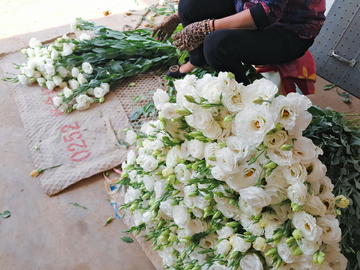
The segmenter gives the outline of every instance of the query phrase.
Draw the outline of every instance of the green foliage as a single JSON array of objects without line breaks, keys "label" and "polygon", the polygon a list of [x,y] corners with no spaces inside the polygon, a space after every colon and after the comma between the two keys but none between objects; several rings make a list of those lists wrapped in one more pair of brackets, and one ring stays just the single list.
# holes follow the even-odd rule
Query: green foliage
[{"label": "green foliage", "polygon": [[7,218],[11,216],[11,215],[10,211],[5,211],[2,213],[0,213],[0,216],[4,218]]},{"label": "green foliage", "polygon": [[339,216],[340,225],[342,232],[342,238],[340,245],[342,252],[349,261],[347,270],[359,269],[360,263],[360,242],[357,240],[360,239],[360,226],[359,226],[360,212],[360,130],[355,128],[354,122],[346,119],[345,114],[335,111],[330,108],[323,110],[317,106],[313,106],[308,110],[313,116],[313,120],[303,135],[313,140],[314,144],[322,148],[324,154],[318,157],[327,167],[327,176],[331,179],[334,186],[333,192],[336,196],[342,194],[350,200],[350,205],[341,211],[343,215]]}]

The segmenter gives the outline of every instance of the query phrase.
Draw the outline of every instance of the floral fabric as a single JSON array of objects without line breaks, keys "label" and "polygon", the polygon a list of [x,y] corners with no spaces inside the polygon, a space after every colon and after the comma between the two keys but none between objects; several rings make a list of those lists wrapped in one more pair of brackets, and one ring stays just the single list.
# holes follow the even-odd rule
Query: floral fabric
[{"label": "floral fabric", "polygon": [[236,11],[240,12],[247,9],[251,9],[256,6],[261,5],[268,19],[268,25],[276,26],[295,33],[300,37],[305,39],[312,38],[317,36],[324,22],[325,18],[324,11],[325,13],[325,0],[235,0]]}]

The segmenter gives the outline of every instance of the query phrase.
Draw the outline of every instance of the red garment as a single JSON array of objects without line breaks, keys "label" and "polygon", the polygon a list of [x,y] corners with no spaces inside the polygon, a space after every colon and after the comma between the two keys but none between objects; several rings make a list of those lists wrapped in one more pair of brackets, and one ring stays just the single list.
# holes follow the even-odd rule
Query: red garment
[{"label": "red garment", "polygon": [[257,72],[260,73],[271,72],[269,71],[279,72],[281,79],[281,86],[283,94],[286,95],[291,92],[296,92],[295,84],[298,86],[304,95],[315,94],[316,71],[316,67],[314,59],[312,55],[309,51],[305,51],[307,52],[302,57],[288,63],[270,66],[256,66]]}]

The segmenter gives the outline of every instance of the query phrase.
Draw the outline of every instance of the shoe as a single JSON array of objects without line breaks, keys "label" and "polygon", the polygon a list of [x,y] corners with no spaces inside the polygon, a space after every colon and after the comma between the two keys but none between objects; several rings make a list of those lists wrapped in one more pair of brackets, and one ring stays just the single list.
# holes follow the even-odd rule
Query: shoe
[{"label": "shoe", "polygon": [[174,78],[180,78],[185,76],[189,73],[184,73],[180,72],[180,66],[178,65],[174,65],[168,68],[170,69],[167,72],[167,76]]}]

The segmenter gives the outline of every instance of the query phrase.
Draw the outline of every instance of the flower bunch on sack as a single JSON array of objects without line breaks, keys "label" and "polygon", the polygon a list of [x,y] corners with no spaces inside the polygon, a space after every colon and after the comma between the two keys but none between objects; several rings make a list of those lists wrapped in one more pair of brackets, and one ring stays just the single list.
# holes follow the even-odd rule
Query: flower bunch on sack
[{"label": "flower bunch on sack", "polygon": [[21,50],[28,62],[18,65],[14,67],[21,70],[21,74],[2,79],[8,81],[29,84],[36,82],[42,87],[51,90],[63,89],[53,100],[54,105],[63,112],[68,113],[74,110],[87,110],[92,103],[103,103],[106,95],[115,81],[144,72],[153,66],[173,63],[178,57],[175,46],[168,42],[163,43],[150,37],[151,33],[144,30],[138,30],[122,32],[99,26],[78,18],[71,25],[71,29],[79,35],[78,39],[69,38],[65,35],[57,39],[54,44],[43,46],[40,41],[34,38],[30,39],[29,48]]},{"label": "flower bunch on sack", "polygon": [[307,110],[311,105],[309,98],[293,92],[285,96],[276,96],[277,88],[271,81],[260,79],[247,86],[236,82],[232,73],[220,72],[217,78],[207,74],[201,80],[190,74],[183,79],[174,81],[177,95],[171,96],[160,88],[155,92],[153,99],[159,114],[158,120],[144,124],[140,131],[126,130],[126,141],[137,148],[128,152],[127,161],[121,165],[124,171],[119,183],[126,186],[125,203],[119,209],[126,209],[133,215],[135,225],[128,232],[143,233],[146,241],[152,241],[153,248],[159,252],[166,269],[220,270],[233,269],[253,270],[270,269],[346,269],[347,260],[340,252],[341,231],[336,217],[349,202],[344,196],[334,197],[333,186],[326,174],[326,167],[317,158],[323,151],[301,134],[311,121],[311,115]]}]

